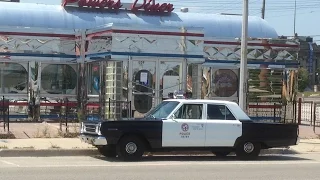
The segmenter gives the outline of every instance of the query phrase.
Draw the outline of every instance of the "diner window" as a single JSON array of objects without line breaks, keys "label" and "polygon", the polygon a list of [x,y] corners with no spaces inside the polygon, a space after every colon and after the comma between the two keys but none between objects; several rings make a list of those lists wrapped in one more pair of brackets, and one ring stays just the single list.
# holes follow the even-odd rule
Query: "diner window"
[{"label": "diner window", "polygon": [[59,64],[50,64],[43,68],[42,72],[41,73],[41,86],[43,90],[50,94],[75,94],[76,87],[77,83],[77,73],[71,65]]},{"label": "diner window", "polygon": [[13,63],[1,62],[0,65],[0,79],[1,93],[8,94],[16,94],[27,93],[28,75],[26,68],[22,66],[23,65],[17,63]]},{"label": "diner window", "polygon": [[175,118],[178,119],[202,119],[202,113],[203,105],[201,104],[183,104],[175,114]]},{"label": "diner window", "polygon": [[207,107],[207,119],[210,120],[236,120],[236,119],[230,111],[225,105],[216,105],[208,104]]}]

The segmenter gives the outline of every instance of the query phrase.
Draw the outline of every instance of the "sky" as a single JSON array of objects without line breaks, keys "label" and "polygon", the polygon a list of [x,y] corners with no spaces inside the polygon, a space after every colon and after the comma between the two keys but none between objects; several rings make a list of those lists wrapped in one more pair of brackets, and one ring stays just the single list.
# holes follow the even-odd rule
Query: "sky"
[{"label": "sky", "polygon": [[[294,21],[296,25],[295,26],[296,32],[300,36],[310,36],[314,38],[314,42],[320,45],[320,24],[318,19],[317,21],[317,17],[320,17],[320,0],[272,0],[266,0],[266,4],[265,19],[278,33],[278,35],[290,36],[294,36]],[[187,7],[189,10],[189,12],[212,13],[223,13],[242,14],[242,0],[155,0],[160,3],[166,2],[174,4],[175,10],[178,10],[182,7]],[[261,16],[262,4],[263,0],[249,0],[249,15],[256,16]],[[19,0],[22,2],[33,3],[56,4],[60,4],[62,0]],[[120,0],[123,2],[133,2],[133,0]],[[296,20],[295,20],[294,12],[296,8]],[[297,2],[295,7],[295,1]]]}]

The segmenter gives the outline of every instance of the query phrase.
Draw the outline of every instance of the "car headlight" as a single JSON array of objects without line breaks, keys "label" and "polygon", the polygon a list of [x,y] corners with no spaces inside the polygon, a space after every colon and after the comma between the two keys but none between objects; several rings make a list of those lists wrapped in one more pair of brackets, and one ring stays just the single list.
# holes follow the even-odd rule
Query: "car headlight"
[{"label": "car headlight", "polygon": [[85,129],[84,125],[83,121],[82,123],[81,121],[80,129],[80,133],[83,133],[84,131],[84,127]]},{"label": "car headlight", "polygon": [[101,124],[100,122],[97,126],[96,131],[98,135],[102,135],[101,132]]}]

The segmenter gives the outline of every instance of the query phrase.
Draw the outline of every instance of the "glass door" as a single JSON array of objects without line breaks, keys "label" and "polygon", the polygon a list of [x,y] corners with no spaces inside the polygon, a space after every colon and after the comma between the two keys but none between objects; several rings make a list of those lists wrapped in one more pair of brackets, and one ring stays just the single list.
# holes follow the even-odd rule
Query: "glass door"
[{"label": "glass door", "polygon": [[169,98],[169,94],[174,92],[176,90],[181,90],[185,88],[183,87],[186,83],[187,82],[183,82],[183,77],[182,62],[174,61],[160,61],[159,66],[160,71],[159,73],[160,79],[159,90],[160,101],[164,100],[168,98]]},{"label": "glass door", "polygon": [[134,112],[133,117],[141,117],[146,113],[151,110],[154,105],[156,91],[155,86],[156,88],[156,61],[150,60],[133,60],[132,65],[132,90],[133,108]]}]

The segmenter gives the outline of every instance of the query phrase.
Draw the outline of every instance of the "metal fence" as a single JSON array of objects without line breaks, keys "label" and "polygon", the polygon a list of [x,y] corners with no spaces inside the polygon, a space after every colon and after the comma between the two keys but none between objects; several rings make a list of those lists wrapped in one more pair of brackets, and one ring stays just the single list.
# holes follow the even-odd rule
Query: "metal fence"
[{"label": "metal fence", "polygon": [[[320,126],[320,102],[306,101],[298,100],[300,101],[289,102],[285,104],[278,102],[250,102],[247,113],[253,120],[266,122],[283,123],[296,123]],[[60,122],[60,129],[68,126],[68,123],[78,123],[77,102],[75,101],[70,101],[66,98],[53,101],[48,101],[42,100],[40,104],[40,121]],[[125,119],[129,119],[133,117],[133,112],[130,101],[121,101],[110,99],[105,102],[101,110],[99,102],[88,102],[86,106],[86,115],[85,119],[90,120],[104,119],[108,120]],[[0,101],[0,123],[5,128],[9,127],[9,122],[16,121],[33,121],[30,117],[30,104],[26,101],[19,101],[19,102],[7,100],[3,97],[4,101]],[[101,112],[102,109],[105,112]]]},{"label": "metal fence", "polygon": [[309,124],[311,125],[313,117],[314,106],[314,102],[312,101],[302,101],[300,100],[298,104],[298,108],[297,112],[299,117],[300,124]]},{"label": "metal fence", "polygon": [[128,119],[132,117],[133,117],[133,112],[131,106],[131,101],[120,101],[109,99],[106,111],[106,119],[111,120],[120,119],[118,118],[124,119]]},{"label": "metal fence", "polygon": [[295,101],[293,102],[287,102],[286,104],[273,102],[254,102],[249,103],[248,110],[247,112],[251,119],[255,120],[256,121],[266,122],[281,123],[297,123],[297,115],[296,111],[297,107],[297,103]]},{"label": "metal fence", "polygon": [[297,112],[300,119],[300,124],[308,125],[316,127],[320,127],[320,102],[312,101],[303,101],[300,99],[299,107],[298,108]]},{"label": "metal fence", "polygon": [[[41,99],[40,105],[38,105],[38,112],[35,105],[29,104],[27,100],[20,100],[18,101],[6,99],[4,96],[0,101],[0,127],[3,127],[5,131],[9,132],[10,123],[15,122],[42,122],[59,123],[61,132],[63,130],[68,131],[69,126],[73,125],[79,122],[78,117],[78,111],[77,107],[78,103],[75,101],[69,101],[68,98],[58,99],[52,100],[50,101],[45,98]],[[108,120],[125,119],[132,118],[131,102],[127,101],[120,101],[109,99],[103,106],[104,112],[101,112],[100,103],[98,102],[87,102],[86,107],[86,117],[83,119],[90,120],[96,120],[103,119]]]},{"label": "metal fence", "polygon": [[256,103],[250,103],[248,109],[248,114],[251,118],[251,119],[259,121],[268,121],[277,122],[281,121],[281,118],[282,106],[276,103],[258,102]]},{"label": "metal fence", "polygon": [[0,123],[2,124],[4,131],[10,131],[9,114],[9,100],[6,100],[3,95],[3,97],[0,102]]}]

